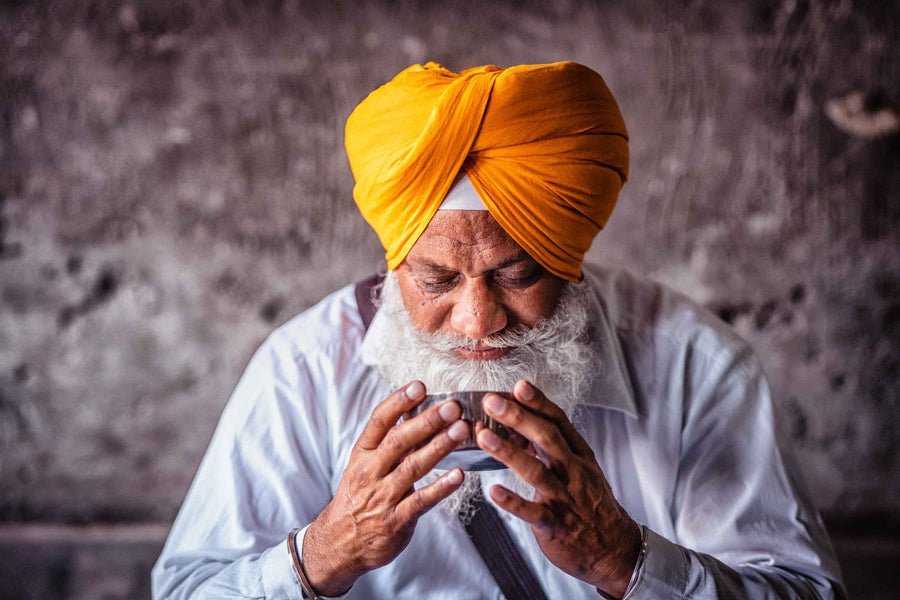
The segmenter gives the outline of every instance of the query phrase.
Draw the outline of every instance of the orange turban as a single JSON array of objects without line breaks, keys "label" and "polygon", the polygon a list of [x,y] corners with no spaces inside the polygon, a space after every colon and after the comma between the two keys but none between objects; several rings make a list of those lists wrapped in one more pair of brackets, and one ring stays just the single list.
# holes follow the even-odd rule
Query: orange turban
[{"label": "orange turban", "polygon": [[550,272],[569,281],[580,279],[583,256],[611,214],[628,171],[627,131],[615,100],[600,75],[581,64],[568,62],[545,65],[526,65],[503,69],[490,65],[454,73],[435,63],[412,66],[370,94],[351,114],[346,125],[345,144],[355,180],[354,197],[362,213],[381,239],[390,270],[400,265],[438,209],[460,170],[464,170],[492,216],[523,249]]}]

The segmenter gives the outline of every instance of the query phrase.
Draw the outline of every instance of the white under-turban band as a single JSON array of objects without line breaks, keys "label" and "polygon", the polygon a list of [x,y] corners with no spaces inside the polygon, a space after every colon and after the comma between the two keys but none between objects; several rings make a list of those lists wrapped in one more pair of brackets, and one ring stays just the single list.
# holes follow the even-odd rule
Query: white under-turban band
[{"label": "white under-turban band", "polygon": [[438,210],[488,210],[479,196],[466,174],[462,171],[457,177],[453,185]]}]

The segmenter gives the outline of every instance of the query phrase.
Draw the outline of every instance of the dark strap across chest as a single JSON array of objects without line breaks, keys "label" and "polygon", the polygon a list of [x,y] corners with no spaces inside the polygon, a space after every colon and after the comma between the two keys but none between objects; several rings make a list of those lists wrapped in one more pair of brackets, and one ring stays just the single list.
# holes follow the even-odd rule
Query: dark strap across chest
[{"label": "dark strap across chest", "polygon": [[[476,501],[476,510],[470,522],[465,525],[466,532],[507,600],[547,600],[546,594],[519,551],[496,509],[482,497]],[[364,326],[367,330],[376,312],[376,298],[384,278],[380,275],[374,275],[355,284],[355,296]]]},{"label": "dark strap across chest", "polygon": [[465,527],[467,533],[507,600],[529,599],[546,600],[547,597],[539,582],[525,561],[495,508],[483,498],[479,498],[476,503],[476,511],[471,520]]},{"label": "dark strap across chest", "polygon": [[367,331],[371,323],[377,310],[376,305],[376,300],[380,292],[380,287],[384,280],[384,276],[379,274],[375,274],[355,284],[355,296],[358,306],[358,311],[365,327]]}]

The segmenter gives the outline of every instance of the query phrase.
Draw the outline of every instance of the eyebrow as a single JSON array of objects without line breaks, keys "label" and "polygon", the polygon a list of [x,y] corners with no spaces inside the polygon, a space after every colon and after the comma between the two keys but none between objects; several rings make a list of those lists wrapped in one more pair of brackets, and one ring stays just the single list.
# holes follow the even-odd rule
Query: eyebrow
[{"label": "eyebrow", "polygon": [[[518,254],[487,270],[488,271],[493,271],[500,270],[526,260],[534,260],[525,250],[521,250]],[[442,264],[422,259],[411,259],[411,261],[421,266],[437,271],[455,271],[455,269]]]}]

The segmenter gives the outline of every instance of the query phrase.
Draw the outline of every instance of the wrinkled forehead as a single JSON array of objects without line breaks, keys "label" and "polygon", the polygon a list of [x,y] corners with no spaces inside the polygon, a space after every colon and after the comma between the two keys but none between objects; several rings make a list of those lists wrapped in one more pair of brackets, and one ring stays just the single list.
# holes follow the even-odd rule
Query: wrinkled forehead
[{"label": "wrinkled forehead", "polygon": [[495,268],[513,261],[531,260],[527,253],[502,227],[486,208],[482,200],[464,172],[460,172],[448,194],[407,257],[407,262],[411,264],[423,263],[428,266],[444,266],[454,270],[478,272]]},{"label": "wrinkled forehead", "polygon": [[480,210],[440,210],[435,215],[408,255],[406,262],[413,266],[442,266],[452,270],[470,272],[474,274],[508,265],[515,262],[533,261],[526,251],[508,235],[489,212]]}]

